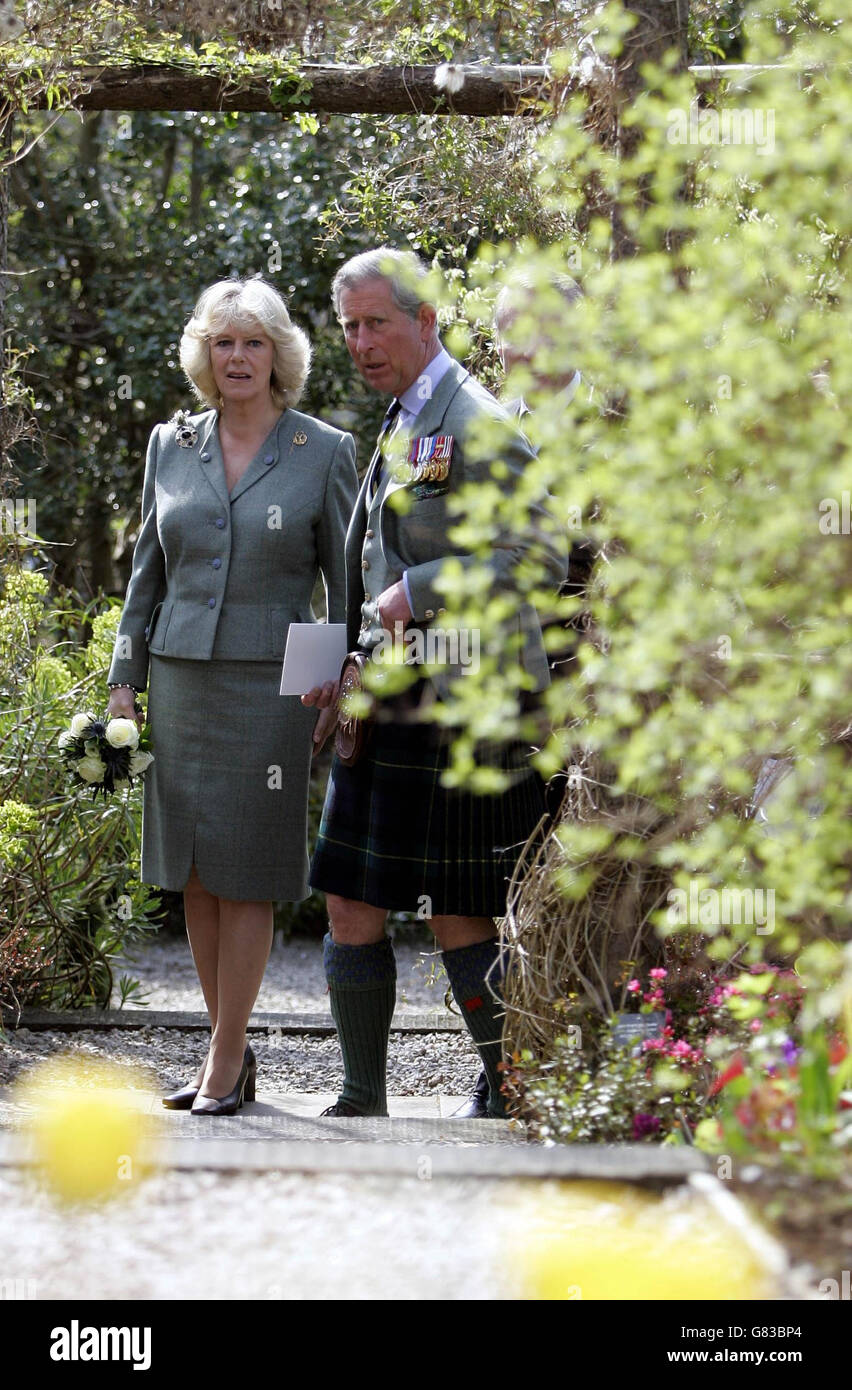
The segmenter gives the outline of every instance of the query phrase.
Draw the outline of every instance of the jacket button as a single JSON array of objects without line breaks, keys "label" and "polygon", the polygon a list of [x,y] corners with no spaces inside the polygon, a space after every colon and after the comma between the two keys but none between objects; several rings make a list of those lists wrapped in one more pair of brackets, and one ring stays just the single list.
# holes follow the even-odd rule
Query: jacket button
[{"label": "jacket button", "polygon": [[199,454],[199,458],[203,461],[209,461],[211,456],[209,452],[204,451]]},{"label": "jacket button", "polygon": [[434,610],[428,608],[425,612],[425,618],[431,620],[435,615]]},{"label": "jacket button", "polygon": [[275,462],[275,457],[272,453],[268,455],[264,456],[264,460],[263,460],[266,465],[269,465]]},{"label": "jacket button", "polygon": [[219,557],[215,557],[212,561],[212,567],[218,570],[221,566],[221,560]]},{"label": "jacket button", "polygon": [[213,609],[216,605],[216,601],[215,597],[208,598],[208,607]]},{"label": "jacket button", "polygon": [[223,529],[225,526],[225,519],[221,517],[217,517],[215,523],[218,529]]},{"label": "jacket button", "polygon": [[372,539],[374,536],[374,529],[366,529],[365,535],[367,539]]},{"label": "jacket button", "polygon": [[361,563],[362,569],[366,571],[371,567],[368,560],[364,559]]},{"label": "jacket button", "polygon": [[370,593],[369,592],[365,590],[365,592],[364,596],[366,601],[370,601],[371,597]]}]

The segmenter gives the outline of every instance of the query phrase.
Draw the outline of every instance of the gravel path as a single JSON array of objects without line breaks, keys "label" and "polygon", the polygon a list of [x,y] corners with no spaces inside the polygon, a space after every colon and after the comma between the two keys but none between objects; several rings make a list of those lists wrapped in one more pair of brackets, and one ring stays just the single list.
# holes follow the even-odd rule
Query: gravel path
[{"label": "gravel path", "polygon": [[[206,1034],[153,1027],[130,1030],[85,1030],[69,1033],[18,1030],[9,1034],[0,1054],[0,1085],[8,1084],[18,1073],[40,1059],[60,1052],[78,1051],[148,1068],[150,1083],[168,1091],[184,1084],[207,1053]],[[471,1090],[479,1071],[478,1058],[466,1034],[392,1035],[389,1049],[388,1090],[390,1095],[464,1095]],[[336,1091],[343,1080],[338,1038],[288,1037],[272,1032],[251,1036],[259,1065],[259,1086],[266,1091]],[[320,942],[297,939],[274,946],[257,1004],[258,1011],[323,1014],[330,1017]],[[204,1012],[204,1002],[186,940],[161,936],[138,948],[135,957],[121,960],[115,974],[128,973],[141,980],[151,1009]],[[439,955],[429,954],[422,945],[396,941],[399,1014],[433,1012],[446,1017],[443,999],[446,983]]]},{"label": "gravel path", "polygon": [[[134,955],[121,958],[115,966],[116,980],[123,974],[139,980],[149,1008],[160,1010],[204,1011],[204,1002],[187,941],[182,937],[160,935],[137,947]],[[274,944],[256,1005],[257,1011],[312,1013],[329,1011],[322,960],[322,943],[301,937]],[[401,1013],[445,1012],[444,997],[448,982],[438,953],[430,948],[398,937],[394,944],[398,972],[397,1009]],[[118,1006],[120,995],[116,989],[112,1006]]]},{"label": "gravel path", "polygon": [[[261,1174],[165,1171],[147,1176],[127,1194],[99,1208],[62,1208],[28,1172],[3,1167],[0,1171],[0,1207],[4,1212],[5,1277],[34,1299],[103,1300],[477,1299],[516,1298],[522,1293],[512,1253],[520,1229],[509,1191],[518,1184],[466,1179],[435,1182],[345,1174],[305,1175],[273,1172]],[[207,1049],[204,1033],[145,1026],[139,1029],[90,1029],[67,1033],[20,1030],[9,1033],[0,1052],[0,1084],[5,1084],[47,1056],[70,1051],[127,1063],[127,1085],[170,1089],[184,1083]],[[479,1061],[466,1034],[391,1035],[388,1076],[390,1096],[466,1094],[478,1075]],[[335,1092],[342,1078],[338,1038],[290,1037],[273,1033],[252,1035],[262,1091]],[[259,1010],[329,1014],[320,943],[298,940],[275,946],[258,1004]],[[204,1003],[184,940],[162,937],[141,948],[120,968],[143,981],[151,1008],[199,1011]],[[398,942],[399,1005],[402,1012],[444,1011],[442,980],[429,981],[435,959],[421,946]]]},{"label": "gravel path", "polygon": [[[525,1283],[525,1266],[540,1237],[560,1236],[565,1256],[580,1254],[580,1269],[565,1268],[563,1287],[567,1298],[670,1298],[684,1276],[705,1289],[710,1279],[723,1299],[725,1288],[744,1289],[750,1269],[756,1298],[774,1297],[772,1283],[759,1277],[753,1257],[692,1191],[678,1187],[659,1197],[615,1184],[481,1179],[434,1179],[329,1173],[318,1176],[274,1171],[258,1175],[171,1171],[152,1174],[102,1208],[62,1209],[24,1173],[0,1168],[0,1205],[4,1212],[4,1281],[37,1300],[246,1300],[268,1302],[287,1300],[509,1300],[553,1294]],[[605,1296],[601,1287],[601,1259],[609,1260]],[[259,1338],[268,1331],[257,1317]],[[273,1320],[268,1336],[279,1333]],[[246,1352],[251,1367],[251,1338]]]},{"label": "gravel path", "polygon": [[145,1179],[135,1192],[100,1209],[63,1211],[23,1173],[0,1169],[0,1204],[4,1211],[4,1279],[20,1281],[33,1298],[79,1301],[85,1299],[249,1300],[318,1299],[476,1299],[517,1297],[520,1290],[511,1254],[516,1224],[508,1183],[474,1180],[433,1182],[331,1174],[315,1177],[278,1173],[226,1176],[209,1172],[166,1172]]},{"label": "gravel path", "polygon": [[[80,1052],[148,1069],[147,1083],[167,1092],[185,1084],[207,1053],[207,1035],[198,1031],[186,1032],[173,1029],[144,1028],[137,1030],[83,1030],[67,1033],[20,1030],[9,1034],[0,1054],[0,1085],[6,1085],[28,1067],[49,1056],[69,1052]],[[392,1034],[389,1047],[388,1094],[394,1096],[431,1095],[465,1095],[473,1088],[480,1067],[473,1046],[465,1034],[412,1035]],[[265,1092],[334,1092],[342,1082],[342,1063],[337,1037],[265,1036],[261,1034],[250,1037],[258,1062],[258,1086]],[[128,1070],[127,1085],[140,1087],[145,1083]]]}]

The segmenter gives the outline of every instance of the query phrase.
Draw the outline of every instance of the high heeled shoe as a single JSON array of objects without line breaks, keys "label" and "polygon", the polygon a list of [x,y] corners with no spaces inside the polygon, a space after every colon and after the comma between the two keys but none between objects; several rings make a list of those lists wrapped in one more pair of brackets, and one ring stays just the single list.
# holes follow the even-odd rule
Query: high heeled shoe
[{"label": "high heeled shoe", "polygon": [[[165,1108],[176,1110],[190,1110],[201,1088],[189,1085],[182,1088],[168,1096],[162,1098],[162,1103]],[[245,1099],[251,1101],[255,1098],[256,1077],[257,1065],[256,1058],[251,1047],[247,1044],[244,1055],[244,1061],[248,1068],[248,1075],[245,1091]]]},{"label": "high heeled shoe", "polygon": [[232,1115],[243,1106],[244,1101],[254,1101],[256,1091],[256,1060],[250,1048],[247,1047],[242,1066],[234,1088],[227,1096],[220,1098],[203,1096],[199,1091],[191,1107],[191,1113],[195,1115],[228,1116]]}]

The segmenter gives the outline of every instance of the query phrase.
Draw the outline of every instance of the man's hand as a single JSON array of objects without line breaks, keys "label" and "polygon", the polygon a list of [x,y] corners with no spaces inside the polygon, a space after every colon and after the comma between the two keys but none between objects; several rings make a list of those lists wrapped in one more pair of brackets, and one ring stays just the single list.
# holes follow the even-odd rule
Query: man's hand
[{"label": "man's hand", "polygon": [[393,635],[395,622],[400,621],[405,625],[413,616],[406,594],[404,583],[401,580],[382,592],[377,601],[378,614],[383,628]]},{"label": "man's hand", "polygon": [[313,733],[313,756],[319,753],[337,724],[337,701],[339,686],[338,682],[327,682],[322,686],[316,687],[301,697],[301,702],[305,707],[318,707],[319,713]]}]

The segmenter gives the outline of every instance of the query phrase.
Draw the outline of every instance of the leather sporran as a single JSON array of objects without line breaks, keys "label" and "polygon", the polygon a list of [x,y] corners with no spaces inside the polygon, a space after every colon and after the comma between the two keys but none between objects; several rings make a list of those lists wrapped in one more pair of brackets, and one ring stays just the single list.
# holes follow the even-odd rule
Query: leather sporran
[{"label": "leather sporran", "polygon": [[367,694],[364,687],[363,674],[369,658],[369,654],[359,650],[346,655],[341,669],[338,699],[338,719],[334,744],[336,755],[345,766],[352,766],[357,763],[366,748],[372,728],[373,715],[356,716],[351,709],[353,695]]}]

